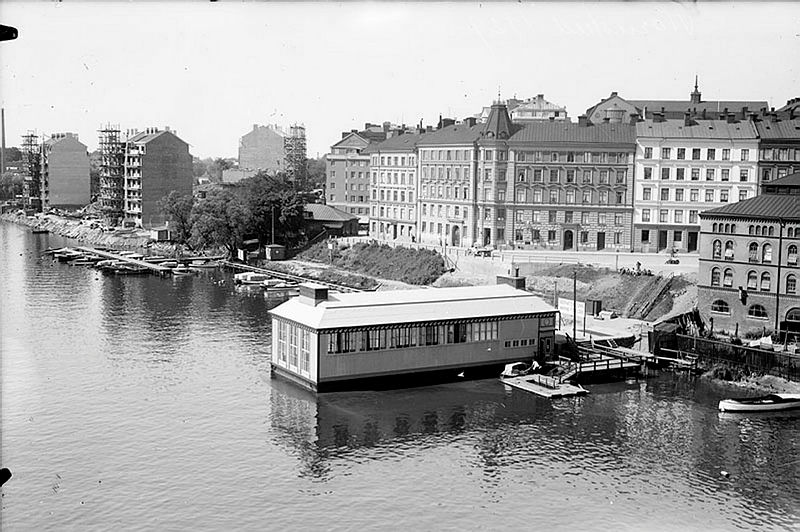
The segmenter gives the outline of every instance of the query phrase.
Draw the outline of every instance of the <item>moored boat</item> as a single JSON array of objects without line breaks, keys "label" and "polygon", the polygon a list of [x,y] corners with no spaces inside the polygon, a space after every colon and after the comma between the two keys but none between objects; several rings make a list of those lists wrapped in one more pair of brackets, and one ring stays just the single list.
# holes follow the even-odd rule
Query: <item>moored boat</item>
[{"label": "moored boat", "polygon": [[800,394],[770,394],[764,396],[736,399],[726,399],[719,402],[719,410],[723,412],[764,412],[800,409]]},{"label": "moored boat", "polygon": [[255,272],[244,272],[235,274],[234,279],[235,284],[247,284],[262,285],[263,281],[264,281],[270,278],[269,275],[261,273]]}]

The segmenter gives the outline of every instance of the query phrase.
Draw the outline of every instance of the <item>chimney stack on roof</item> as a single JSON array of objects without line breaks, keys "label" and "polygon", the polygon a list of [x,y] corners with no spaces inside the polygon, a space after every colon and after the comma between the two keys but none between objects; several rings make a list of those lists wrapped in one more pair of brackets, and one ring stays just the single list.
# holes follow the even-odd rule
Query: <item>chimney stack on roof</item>
[{"label": "chimney stack on roof", "polygon": [[654,123],[662,123],[665,121],[664,114],[663,112],[653,112],[652,115],[652,119]]},{"label": "chimney stack on roof", "polygon": [[322,302],[327,301],[328,297],[328,288],[319,284],[311,283],[304,283],[299,285],[299,293],[298,302],[311,306],[316,306]]},{"label": "chimney stack on roof", "polygon": [[690,126],[695,125],[695,122],[693,121],[691,113],[688,111],[684,113],[684,126]]},{"label": "chimney stack on roof", "polygon": [[629,115],[630,123],[631,125],[635,125],[638,121],[639,123],[639,114],[637,113],[632,113]]},{"label": "chimney stack on roof", "polygon": [[477,117],[467,117],[464,121],[464,122],[468,127],[472,127],[476,125],[477,121]]},{"label": "chimney stack on roof", "polygon": [[727,123],[736,123],[737,121],[736,114],[734,113],[729,113],[726,115],[726,119]]}]

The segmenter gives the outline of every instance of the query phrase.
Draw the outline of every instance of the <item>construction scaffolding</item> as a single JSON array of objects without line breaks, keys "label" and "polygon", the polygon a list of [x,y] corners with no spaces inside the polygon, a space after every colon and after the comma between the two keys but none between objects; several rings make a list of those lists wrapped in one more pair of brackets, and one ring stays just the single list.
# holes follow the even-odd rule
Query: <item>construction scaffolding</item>
[{"label": "construction scaffolding", "polygon": [[297,185],[304,186],[306,178],[306,141],[305,126],[295,125],[289,127],[289,134],[284,137],[284,165],[288,178]]},{"label": "construction scaffolding", "polygon": [[124,214],[124,187],[125,165],[125,141],[121,138],[119,125],[107,124],[99,129],[100,173],[100,206],[106,220],[111,225],[119,224]]},{"label": "construction scaffolding", "polygon": [[21,148],[24,177],[23,190],[26,206],[37,211],[41,211],[42,203],[42,185],[41,158],[42,148],[37,134],[33,131],[29,131],[27,134],[22,136],[22,143]]}]

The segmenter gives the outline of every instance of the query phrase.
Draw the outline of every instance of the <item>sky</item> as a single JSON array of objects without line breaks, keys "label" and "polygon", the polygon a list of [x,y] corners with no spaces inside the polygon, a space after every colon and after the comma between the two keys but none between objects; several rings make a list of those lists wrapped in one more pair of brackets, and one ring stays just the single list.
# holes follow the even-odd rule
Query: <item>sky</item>
[{"label": "sky", "polygon": [[697,74],[703,99],[766,100],[776,109],[800,94],[800,5],[791,2],[771,3],[533,3],[523,2],[457,3],[347,3],[158,2],[0,2],[0,23],[18,28],[18,40],[0,43],[0,104],[5,109],[7,146],[19,146],[21,136],[32,129],[41,134],[75,131],[91,151],[97,148],[97,129],[108,122],[126,129],[171,126],[198,157],[236,157],[239,138],[256,124],[305,125],[309,157],[322,156],[347,131],[372,123],[436,124],[440,115],[461,119],[475,114],[498,98],[545,96],[551,102],[565,106],[573,119],[613,91],[628,99],[688,99]]}]

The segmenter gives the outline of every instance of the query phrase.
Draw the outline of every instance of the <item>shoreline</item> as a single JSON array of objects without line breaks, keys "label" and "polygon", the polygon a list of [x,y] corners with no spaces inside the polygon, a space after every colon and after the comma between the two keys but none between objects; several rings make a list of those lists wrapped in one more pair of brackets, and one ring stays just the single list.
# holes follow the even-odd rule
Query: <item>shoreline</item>
[{"label": "shoreline", "polygon": [[150,239],[148,231],[143,229],[115,229],[109,232],[97,227],[91,228],[91,224],[97,222],[78,219],[73,219],[51,214],[40,214],[36,216],[27,216],[18,212],[16,213],[7,213],[0,215],[0,220],[31,228],[35,227],[47,229],[51,233],[61,237],[74,239],[88,244],[118,249],[124,249],[147,250],[171,256],[179,255],[179,247],[171,243],[156,242]]}]

